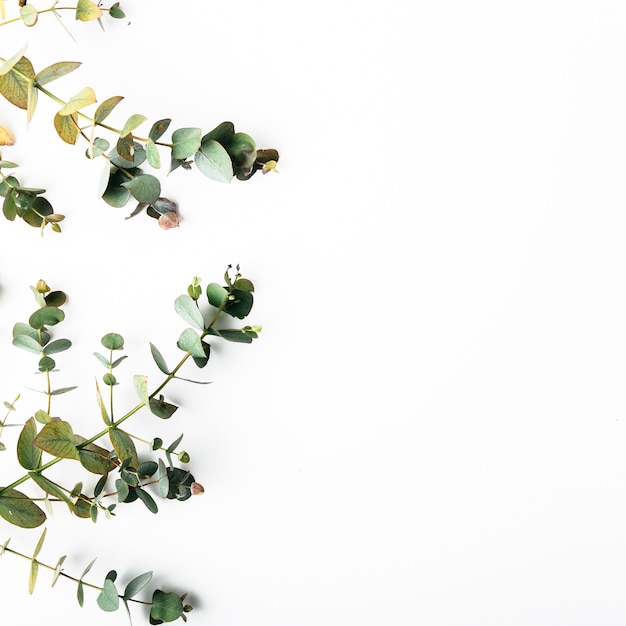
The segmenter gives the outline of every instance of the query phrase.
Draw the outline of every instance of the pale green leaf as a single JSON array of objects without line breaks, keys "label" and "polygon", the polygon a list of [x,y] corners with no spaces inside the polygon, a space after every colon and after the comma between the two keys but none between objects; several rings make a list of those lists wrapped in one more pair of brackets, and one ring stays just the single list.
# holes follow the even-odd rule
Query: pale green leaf
[{"label": "pale green leaf", "polygon": [[195,162],[199,171],[209,178],[219,182],[230,183],[234,175],[231,158],[225,148],[215,140],[202,141],[202,146],[195,154]]},{"label": "pale green leaf", "polygon": [[134,114],[126,121],[120,133],[120,138],[128,135],[148,119],[145,116],[140,114]]},{"label": "pale green leaf", "polygon": [[23,44],[25,45],[17,52],[3,62],[0,66],[0,76],[3,76],[9,73],[13,67],[15,67],[22,57],[27,48],[27,44]]},{"label": "pale green leaf", "polygon": [[176,299],[174,304],[175,310],[184,321],[193,326],[200,331],[204,331],[204,319],[194,300],[188,295],[182,295],[177,298]]},{"label": "pale green leaf", "polygon": [[84,21],[91,21],[100,18],[103,14],[102,10],[95,3],[90,0],[78,0],[75,17],[77,20]]},{"label": "pale green leaf", "polygon": [[58,112],[59,115],[64,116],[68,116],[74,114],[84,107],[96,102],[96,98],[94,90],[90,87],[85,87],[71,98]]},{"label": "pale green leaf", "polygon": [[79,62],[59,62],[53,64],[38,72],[34,78],[35,82],[40,85],[45,85],[74,71],[82,64]]}]

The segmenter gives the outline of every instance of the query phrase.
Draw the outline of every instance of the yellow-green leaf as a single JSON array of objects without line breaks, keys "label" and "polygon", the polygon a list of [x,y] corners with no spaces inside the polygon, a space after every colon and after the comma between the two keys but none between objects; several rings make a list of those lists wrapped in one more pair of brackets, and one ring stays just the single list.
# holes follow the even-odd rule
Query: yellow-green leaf
[{"label": "yellow-green leaf", "polygon": [[94,115],[94,119],[96,123],[101,123],[112,111],[123,98],[123,96],[113,96],[103,101],[98,107]]},{"label": "yellow-green leaf", "polygon": [[78,0],[75,16],[77,20],[84,21],[89,21],[100,18],[103,14],[102,10],[93,2],[90,0]]},{"label": "yellow-green leaf", "polygon": [[31,565],[29,579],[29,594],[33,594],[38,574],[39,564],[36,560],[32,560]]},{"label": "yellow-green leaf", "polygon": [[14,145],[15,141],[10,131],[0,125],[0,146],[10,146]]},{"label": "yellow-green leaf", "polygon": [[28,85],[27,111],[27,122],[30,122],[35,112],[38,100],[38,91],[35,85],[34,81],[30,81]]},{"label": "yellow-green leaf", "polygon": [[76,115],[62,116],[57,113],[54,119],[54,126],[58,134],[63,141],[72,145],[76,144],[79,134],[79,129]]},{"label": "yellow-green leaf", "polygon": [[124,125],[120,134],[120,137],[124,137],[128,135],[140,125],[148,119],[140,114],[134,114],[128,119]]},{"label": "yellow-green leaf", "polygon": [[62,116],[67,116],[77,112],[84,107],[96,102],[96,98],[94,90],[89,87],[85,87],[75,95],[59,110],[58,114]]},{"label": "yellow-green leaf", "polygon": [[40,85],[45,85],[61,77],[70,73],[78,68],[82,64],[79,62],[58,62],[49,66],[37,73],[34,80]]},{"label": "yellow-green leaf", "polygon": [[27,109],[28,105],[28,93],[30,82],[34,78],[35,74],[32,64],[26,57],[21,57],[10,70],[5,74],[0,74],[0,92],[9,102],[22,109]]},{"label": "yellow-green leaf", "polygon": [[36,8],[33,5],[27,4],[20,8],[20,15],[23,21],[26,26],[31,27],[37,23],[38,15]]},{"label": "yellow-green leaf", "polygon": [[0,75],[4,75],[8,73],[18,62],[22,57],[27,48],[27,44],[25,44],[19,51],[14,54],[8,59],[4,61],[0,67]]}]

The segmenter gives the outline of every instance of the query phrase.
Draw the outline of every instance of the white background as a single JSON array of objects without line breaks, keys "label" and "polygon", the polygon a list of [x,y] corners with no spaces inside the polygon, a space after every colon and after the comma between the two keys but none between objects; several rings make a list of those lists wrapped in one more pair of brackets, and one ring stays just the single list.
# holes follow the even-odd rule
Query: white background
[{"label": "white background", "polygon": [[[12,325],[35,309],[28,287],[40,277],[68,292],[67,319],[57,333],[75,342],[71,351],[59,356],[58,386],[80,384],[79,390],[58,399],[54,409],[86,437],[101,428],[93,381],[103,371],[91,355],[105,331],[122,333],[130,358],[118,369],[120,411],[135,402],[131,379],[137,372],[161,380],[147,349],[150,340],[174,363],[177,337],[185,326],[171,306],[194,275],[218,281],[228,263],[239,264],[258,289],[250,321],[264,325],[262,336],[253,346],[216,345],[211,363],[201,374],[212,386],[172,385],[167,397],[183,406],[168,423],[142,413],[128,427],[134,433],[171,439],[181,433],[205,495],[183,503],[163,502],[156,517],[138,504],[121,507],[113,522],[77,520],[59,508],[50,522],[41,560],[53,563],[67,553],[66,572],[77,576],[94,556],[93,583],[116,567],[122,582],[150,569],[160,587],[190,593],[190,624],[220,626],[393,626],[620,625],[626,621],[625,327],[626,5],[616,1],[494,1],[291,2],[125,1],[126,21],[105,20],[106,30],[65,17],[75,44],[48,14],[31,30],[17,24],[0,30],[0,56],[6,58],[26,43],[36,71],[55,61],[83,60],[81,69],[49,86],[65,99],[89,84],[99,98],[126,96],[111,118],[120,125],[134,112],[208,130],[225,119],[281,154],[278,174],[220,186],[195,172],[175,171],[164,182],[164,192],[181,206],[181,228],[165,232],[144,215],[125,222],[129,209],[112,209],[95,197],[101,167],[55,137],[51,122],[57,105],[43,98],[28,129],[24,113],[2,102],[0,120],[17,138],[3,156],[22,165],[16,173],[25,185],[44,186],[56,210],[67,215],[63,234],[40,235],[22,223],[0,224],[0,395],[7,400],[22,392],[17,419],[25,420],[40,404],[34,358],[10,346]],[[75,586],[62,579],[52,591],[45,571],[32,598],[27,593],[28,564],[7,554],[0,562],[2,618],[12,623],[121,624],[126,616],[100,612],[90,591],[83,609],[74,601]],[[40,534],[3,525],[13,548],[31,552]],[[17,428],[3,434],[2,472],[13,477],[19,470],[10,456]],[[147,623],[147,616],[134,609],[134,624]]]}]

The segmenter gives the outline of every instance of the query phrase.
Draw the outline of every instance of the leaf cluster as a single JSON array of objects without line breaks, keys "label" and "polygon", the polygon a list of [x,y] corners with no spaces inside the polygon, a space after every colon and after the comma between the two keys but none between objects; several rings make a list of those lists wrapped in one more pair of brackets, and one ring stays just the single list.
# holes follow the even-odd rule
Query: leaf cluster
[{"label": "leaf cluster", "polygon": [[[221,283],[213,282],[203,287],[199,278],[194,278],[185,293],[174,299],[174,309],[188,326],[180,334],[176,346],[183,353],[174,367],[169,366],[162,352],[151,342],[150,351],[156,366],[165,379],[150,393],[147,376],[138,374],[131,378],[139,402],[117,418],[114,390],[120,384],[118,372],[128,357],[124,352],[124,337],[115,331],[103,335],[94,357],[105,371],[95,384],[98,414],[105,427],[89,438],[77,434],[70,421],[53,413],[52,402],[55,397],[73,391],[76,387],[55,387],[52,383],[53,374],[57,371],[57,356],[73,348],[71,340],[58,335],[58,329],[65,320],[66,293],[51,289],[43,279],[31,287],[38,306],[25,320],[13,326],[13,345],[37,356],[37,372],[45,378],[44,405],[21,424],[16,445],[17,460],[26,473],[0,489],[0,517],[15,526],[28,529],[43,525],[57,502],[66,507],[73,516],[97,522],[101,513],[109,519],[117,515],[119,506],[140,502],[153,514],[158,513],[157,499],[184,501],[205,491],[185,465],[190,462],[190,453],[180,448],[182,434],[167,446],[158,435],[148,442],[132,434],[124,423],[141,410],[147,410],[160,419],[170,419],[180,407],[168,401],[162,392],[170,381],[177,379],[203,384],[207,382],[180,377],[180,372],[187,360],[201,370],[207,365],[211,354],[210,337],[241,343],[250,343],[258,336],[261,326],[231,327],[220,322],[224,318],[244,320],[253,307],[254,284],[229,265]],[[110,574],[100,589],[98,604],[104,611],[111,611],[128,602],[149,581],[148,573],[135,580],[120,594],[115,585],[115,575]],[[150,620],[153,625],[183,617],[187,611],[178,595],[156,590],[152,598]],[[72,486],[60,484],[48,471],[59,462],[73,462],[82,470]],[[37,576],[39,546],[31,560],[31,589]],[[6,403],[7,417],[0,424],[0,433],[7,426],[8,416],[15,414],[14,403]],[[37,495],[28,494],[21,486],[28,483],[38,491]],[[79,601],[83,604],[82,576],[77,581]],[[145,443],[146,453],[137,448],[137,443]],[[59,575],[60,563],[54,571]]]}]

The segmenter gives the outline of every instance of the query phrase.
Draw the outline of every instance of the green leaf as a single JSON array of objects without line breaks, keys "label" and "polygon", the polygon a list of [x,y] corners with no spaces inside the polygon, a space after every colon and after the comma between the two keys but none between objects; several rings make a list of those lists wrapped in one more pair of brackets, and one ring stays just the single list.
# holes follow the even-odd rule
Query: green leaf
[{"label": "green leaf", "polygon": [[[8,73],[2,74],[0,69],[0,93],[10,102],[19,108],[26,110],[28,107],[28,97],[31,80],[34,79],[35,73],[31,62],[25,57],[21,57]],[[10,58],[7,63],[12,60]]]},{"label": "green leaf", "polygon": [[162,373],[169,375],[170,371],[162,355],[158,349],[150,342],[150,347],[152,356],[157,366]]},{"label": "green leaf", "polygon": [[35,7],[31,5],[25,5],[20,8],[20,16],[22,20],[27,27],[32,27],[37,23],[38,13]]},{"label": "green leaf", "polygon": [[89,21],[97,19],[101,17],[103,13],[101,9],[96,4],[90,0],[78,0],[75,16],[76,20],[85,21]]},{"label": "green leaf", "polygon": [[237,290],[233,290],[227,303],[224,307],[223,311],[228,314],[239,319],[244,319],[251,311],[253,304],[253,296],[251,292],[246,292]]},{"label": "green leaf", "polygon": [[184,609],[182,599],[176,594],[172,592],[167,593],[160,590],[156,589],[153,594],[150,612],[150,624],[161,624],[165,622],[170,622],[174,621],[183,615]]},{"label": "green leaf", "polygon": [[80,131],[78,124],[78,119],[76,115],[61,116],[58,112],[54,118],[54,126],[60,138],[65,142],[71,145],[75,145],[79,135]]},{"label": "green leaf", "polygon": [[36,353],[41,353],[43,349],[41,345],[36,340],[31,337],[27,335],[19,335],[14,338],[12,342],[14,346]]},{"label": "green leaf", "polygon": [[155,176],[148,174],[140,174],[125,182],[121,185],[128,189],[136,200],[141,203],[150,204],[154,203],[159,198],[161,191],[161,186],[160,182]]},{"label": "green leaf", "polygon": [[162,419],[169,419],[178,408],[175,404],[168,403],[163,400],[161,395],[160,399],[154,398],[150,399],[150,409],[153,414]]},{"label": "green leaf", "polygon": [[105,154],[107,150],[109,150],[110,146],[109,142],[105,139],[98,137],[96,137],[86,151],[87,158],[93,159]]},{"label": "green leaf", "polygon": [[217,141],[217,142],[224,146],[228,145],[232,139],[234,134],[234,126],[232,122],[225,121],[209,132],[202,137],[202,144],[211,140]]},{"label": "green leaf", "polygon": [[65,556],[60,557],[55,567],[51,583],[51,586],[54,587],[62,571],[62,566],[66,558],[66,554]]},{"label": "green leaf", "polygon": [[247,334],[244,330],[240,329],[212,329],[216,335],[224,339],[233,342],[250,344],[254,338]]},{"label": "green leaf", "polygon": [[51,358],[47,356],[43,356],[45,357],[41,358],[38,364],[38,370],[41,372],[48,372],[53,371],[56,366],[56,362]]},{"label": "green leaf", "polygon": [[254,287],[253,283],[249,280],[244,278],[238,278],[233,284],[233,288],[236,290],[246,292],[254,292]]},{"label": "green leaf", "polygon": [[169,478],[166,467],[162,460],[163,459],[158,459],[158,481],[159,493],[162,498],[166,498],[169,492],[170,488],[169,482]]},{"label": "green leaf", "polygon": [[117,492],[118,502],[125,502],[129,495],[130,491],[128,484],[124,480],[120,479],[116,479],[115,484]]},{"label": "green leaf", "polygon": [[136,596],[152,579],[153,573],[151,572],[147,572],[134,578],[128,583],[124,591],[123,596],[124,599],[130,599]]},{"label": "green leaf", "polygon": [[129,435],[125,432],[117,428],[111,428],[109,431],[109,436],[112,444],[120,460],[123,461],[130,459],[130,465],[136,468],[138,465],[138,457],[135,445]]},{"label": "green leaf", "polygon": [[161,162],[159,153],[157,148],[153,140],[149,138],[146,143],[145,146],[147,161],[153,168],[158,169],[161,167]]},{"label": "green leaf", "polygon": [[125,123],[120,133],[120,137],[124,137],[128,135],[146,121],[147,119],[144,115],[138,114],[132,114]]},{"label": "green leaf", "polygon": [[65,293],[56,289],[55,291],[52,291],[45,295],[44,300],[46,306],[55,307],[60,307],[65,303],[67,298]]},{"label": "green leaf", "polygon": [[145,505],[151,513],[155,514],[159,511],[156,503],[150,494],[140,487],[137,487],[135,490],[137,496]]},{"label": "green leaf", "polygon": [[59,339],[51,342],[44,347],[44,354],[48,355],[62,352],[69,349],[72,344],[70,340],[66,339]]},{"label": "green leaf", "polygon": [[61,395],[69,392],[77,388],[77,386],[72,386],[68,387],[65,387],[56,389],[50,392],[50,395],[55,396]]},{"label": "green leaf", "polygon": [[103,122],[118,104],[123,100],[123,96],[113,96],[103,101],[97,108],[94,115],[94,119],[97,124]]},{"label": "green leaf", "polygon": [[58,420],[44,425],[42,429],[33,441],[34,445],[46,452],[58,458],[65,458],[79,460],[79,453],[75,443],[75,437],[71,426],[67,421]]},{"label": "green leaf", "polygon": [[218,308],[222,307],[226,301],[228,297],[228,291],[223,287],[216,283],[211,283],[207,286],[206,291],[207,297],[210,304],[215,307]]},{"label": "green leaf", "polygon": [[10,189],[6,195],[3,204],[3,213],[6,219],[10,221],[14,221],[17,214],[16,193],[14,189]]},{"label": "green leaf", "polygon": [[127,176],[120,170],[116,167],[112,167],[110,172],[109,181],[101,198],[108,204],[114,207],[119,208],[124,207],[130,199],[131,195],[130,191],[124,187],[122,187],[122,183],[128,180]]},{"label": "green leaf", "polygon": [[10,72],[12,68],[16,66],[22,57],[27,48],[27,44],[25,44],[21,49],[6,60],[0,65],[0,76],[3,76]]},{"label": "green leaf", "polygon": [[29,472],[29,477],[42,489],[48,494],[63,501],[68,504],[72,503],[67,494],[56,484],[38,472]]},{"label": "green leaf", "polygon": [[189,328],[182,332],[177,343],[178,347],[185,352],[189,352],[192,357],[204,358],[205,355],[201,340],[197,333],[193,329]]},{"label": "green leaf", "polygon": [[[116,467],[109,457],[109,451],[93,443],[79,447],[79,459],[82,466],[88,471],[94,474],[103,475],[108,474]],[[75,437],[78,445],[85,439],[76,435]]]},{"label": "green leaf", "polygon": [[63,310],[55,307],[45,307],[39,309],[29,317],[29,325],[35,329],[41,329],[45,326],[50,326],[55,325],[64,320],[65,316]]},{"label": "green leaf", "polygon": [[23,528],[34,528],[39,526],[45,521],[46,517],[45,513],[33,502],[25,495],[16,490],[13,489],[0,492],[0,516],[10,523]]},{"label": "green leaf", "polygon": [[171,122],[171,119],[167,118],[166,119],[162,119],[154,123],[150,131],[149,136],[150,139],[155,142],[158,141],[167,130]]},{"label": "green leaf", "polygon": [[118,610],[119,606],[119,597],[114,582],[107,578],[104,582],[102,591],[97,598],[97,604],[103,611],[110,612]]},{"label": "green leaf", "polygon": [[124,338],[120,335],[116,333],[108,333],[101,338],[101,342],[104,347],[110,350],[119,350],[123,349],[124,345]]},{"label": "green leaf", "polygon": [[173,145],[172,150],[172,157],[175,159],[179,159],[183,160],[194,155],[200,146],[201,142],[201,128],[182,128],[173,132],[172,137],[172,141]]},{"label": "green leaf", "polygon": [[40,71],[34,78],[35,82],[41,85],[45,85],[74,71],[82,64],[79,62],[59,62],[51,65]]},{"label": "green leaf", "polygon": [[234,174],[231,158],[226,150],[221,144],[214,140],[202,141],[201,148],[195,154],[195,162],[197,167],[200,172],[209,178],[219,182],[230,183]]},{"label": "green leaf", "polygon": [[102,397],[99,386],[96,380],[96,385],[97,401],[101,412],[101,416],[105,424],[108,426],[112,423],[107,409]]},{"label": "green leaf", "polygon": [[244,133],[235,133],[226,147],[227,151],[230,156],[235,167],[244,169],[248,169],[254,164],[256,157],[256,145],[252,137]]},{"label": "green leaf", "polygon": [[29,594],[33,594],[36,582],[38,576],[39,564],[35,559],[31,560],[29,579]]},{"label": "green leaf", "polygon": [[118,19],[122,19],[126,17],[126,15],[123,10],[119,7],[119,2],[115,2],[110,8],[109,11],[109,15],[113,18]]},{"label": "green leaf", "polygon": [[193,326],[200,331],[204,331],[204,319],[195,301],[188,295],[182,295],[177,298],[176,299],[174,304],[175,310],[184,321]]},{"label": "green leaf", "polygon": [[32,444],[37,434],[37,427],[34,417],[30,417],[26,422],[19,436],[17,446],[17,455],[20,465],[27,470],[33,470],[39,467],[42,455],[42,451]]},{"label": "green leaf", "polygon": [[148,380],[146,376],[142,375],[134,375],[133,380],[134,384],[137,394],[144,405],[149,405],[148,384]]},{"label": "green leaf", "polygon": [[85,87],[76,94],[58,111],[58,115],[63,116],[68,116],[78,112],[81,109],[96,102],[96,98],[94,90],[90,87]]}]

